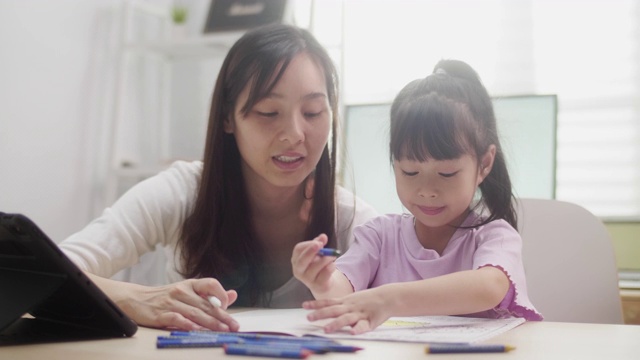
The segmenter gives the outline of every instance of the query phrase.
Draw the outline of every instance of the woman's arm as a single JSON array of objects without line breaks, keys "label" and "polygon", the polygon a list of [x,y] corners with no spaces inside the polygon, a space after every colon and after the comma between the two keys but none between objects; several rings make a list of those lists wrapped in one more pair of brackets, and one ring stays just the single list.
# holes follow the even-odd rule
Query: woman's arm
[{"label": "woman's arm", "polygon": [[304,304],[306,308],[317,310],[309,314],[308,319],[312,321],[330,318],[335,319],[324,327],[326,332],[332,332],[350,325],[353,333],[361,333],[374,329],[392,316],[445,315],[457,315],[474,313],[490,309],[496,306],[502,301],[510,286],[507,276],[499,269],[490,266],[474,270],[462,271],[429,279],[409,282],[388,284],[376,288],[360,291],[341,298],[311,301]]},{"label": "woman's arm", "polygon": [[[207,329],[219,331],[236,331],[240,328],[238,324],[226,311],[227,307],[237,300],[237,293],[233,290],[225,290],[217,280],[211,278],[187,280],[163,286],[152,287],[106,279],[86,272],[89,278],[104,292],[135,322],[139,325],[157,328],[174,328],[186,330],[198,330]],[[223,304],[217,308],[208,301],[208,296],[216,296]]]}]

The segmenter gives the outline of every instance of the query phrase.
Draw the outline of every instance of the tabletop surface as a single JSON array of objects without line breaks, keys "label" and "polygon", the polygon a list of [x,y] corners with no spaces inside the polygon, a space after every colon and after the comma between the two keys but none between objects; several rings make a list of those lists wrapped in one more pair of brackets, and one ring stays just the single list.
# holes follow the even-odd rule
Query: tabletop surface
[{"label": "tabletop surface", "polygon": [[[516,349],[508,353],[498,354],[470,354],[424,355],[425,344],[389,342],[341,340],[345,344],[357,344],[365,349],[355,353],[332,353],[324,355],[312,355],[309,359],[317,358],[328,359],[375,359],[393,360],[406,359],[422,359],[426,356],[436,356],[443,359],[450,358],[463,359],[467,358],[476,360],[501,358],[520,359],[640,359],[640,326],[632,325],[615,325],[547,322],[527,322],[486,342],[490,343],[514,345]],[[249,357],[225,355],[223,350],[219,348],[157,349],[155,345],[157,335],[167,335],[168,331],[141,327],[133,337],[127,338],[0,347],[0,359],[69,360],[131,359],[168,360],[184,359],[191,360],[208,360],[221,358],[242,359]]]}]

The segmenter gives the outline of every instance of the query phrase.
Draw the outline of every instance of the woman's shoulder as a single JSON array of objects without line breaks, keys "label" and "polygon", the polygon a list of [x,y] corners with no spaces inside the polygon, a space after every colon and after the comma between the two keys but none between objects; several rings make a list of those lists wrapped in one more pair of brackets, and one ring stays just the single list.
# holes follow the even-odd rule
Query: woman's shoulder
[{"label": "woman's shoulder", "polygon": [[148,178],[138,183],[126,192],[123,195],[114,205],[121,205],[128,209],[132,206],[137,207],[158,207],[167,210],[174,208],[176,204],[181,203],[188,207],[194,200],[199,184],[202,172],[202,162],[198,161],[184,161],[180,160],[172,163],[155,175]]},{"label": "woman's shoulder", "polygon": [[348,190],[340,186],[336,186],[336,207],[340,218],[341,216],[348,216],[355,213],[356,217],[370,218],[378,215],[377,210],[371,205],[364,200],[358,197]]},{"label": "woman's shoulder", "polygon": [[203,167],[202,161],[196,160],[192,161],[178,160],[173,162],[166,168],[155,176],[151,178],[159,184],[165,184],[172,188],[179,189],[188,189],[192,190],[196,189],[201,179]]},{"label": "woman's shoulder", "polygon": [[353,240],[353,228],[364,223],[370,219],[378,215],[378,213],[375,208],[346,189],[338,186],[336,188],[336,234],[338,237],[338,245],[339,249],[344,251]]},{"label": "woman's shoulder", "polygon": [[201,176],[203,168],[203,164],[202,161],[198,160],[189,161],[185,160],[176,160],[169,165],[162,173],[166,173],[171,175],[190,179],[195,177],[199,179]]}]

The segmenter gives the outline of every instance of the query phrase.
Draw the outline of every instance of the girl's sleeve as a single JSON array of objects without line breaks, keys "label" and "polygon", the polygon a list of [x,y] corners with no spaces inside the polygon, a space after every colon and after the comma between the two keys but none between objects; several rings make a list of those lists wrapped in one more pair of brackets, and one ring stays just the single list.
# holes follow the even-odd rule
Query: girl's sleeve
[{"label": "girl's sleeve", "polygon": [[376,230],[375,219],[363,225],[355,227],[354,232],[354,241],[351,245],[346,253],[337,259],[335,263],[338,270],[342,272],[350,281],[354,291],[367,289],[375,277],[380,264],[381,238],[378,231]]},{"label": "girl's sleeve", "polygon": [[505,221],[499,220],[485,225],[477,234],[478,240],[473,262],[474,269],[490,266],[497,268],[504,272],[510,282],[510,287],[504,299],[494,310],[498,316],[511,316],[522,317],[528,320],[542,320],[542,316],[535,308],[528,296],[526,279],[522,259],[522,239],[517,231]]},{"label": "girl's sleeve", "polygon": [[81,269],[102,277],[111,277],[121,270],[137,264],[142,255],[153,250],[158,246],[174,245],[180,233],[182,224],[190,212],[201,173],[201,163],[196,162],[190,163],[180,161],[175,163],[168,169],[135,185],[99,216],[84,228],[58,244],[65,254]]}]

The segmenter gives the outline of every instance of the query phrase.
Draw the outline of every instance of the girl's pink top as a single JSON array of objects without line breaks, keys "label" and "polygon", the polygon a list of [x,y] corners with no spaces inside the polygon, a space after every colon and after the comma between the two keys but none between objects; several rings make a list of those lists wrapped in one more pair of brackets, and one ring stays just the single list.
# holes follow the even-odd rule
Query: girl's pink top
[{"label": "girl's pink top", "polygon": [[[496,308],[467,316],[495,318],[520,317],[530,320],[543,320],[542,316],[535,308],[528,298],[526,281],[522,259],[522,240],[518,232],[504,220],[497,220],[472,229],[457,229],[441,255],[434,250],[424,248],[419,242],[414,227],[414,217],[409,214],[391,214],[377,217],[354,229],[355,241],[344,255],[336,260],[336,266],[350,281],[356,291],[391,283],[412,281],[426,279],[464,270],[478,269],[487,266],[493,266],[503,271],[510,280],[511,286],[502,302]],[[480,217],[472,211],[461,227],[480,222]]]}]

